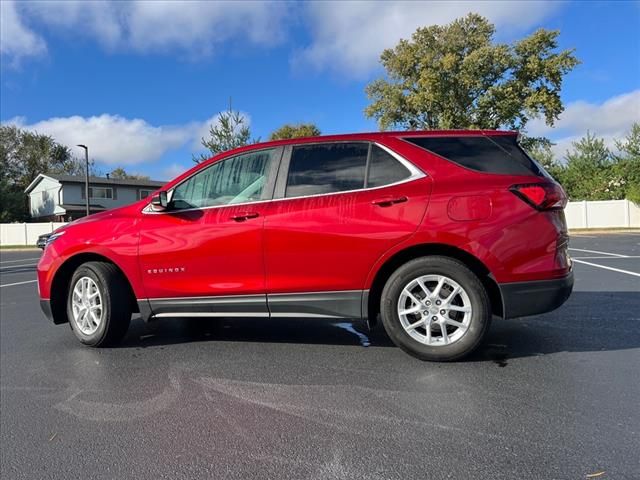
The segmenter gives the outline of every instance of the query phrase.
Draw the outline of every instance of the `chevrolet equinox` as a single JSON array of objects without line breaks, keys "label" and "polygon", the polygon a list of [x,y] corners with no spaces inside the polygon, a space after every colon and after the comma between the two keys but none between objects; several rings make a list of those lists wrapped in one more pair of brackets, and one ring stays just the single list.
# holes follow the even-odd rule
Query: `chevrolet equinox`
[{"label": "chevrolet equinox", "polygon": [[220,154],[197,165],[148,197],[133,204],[83,218],[54,231],[47,239],[37,272],[42,311],[56,324],[68,322],[81,343],[95,347],[115,344],[125,335],[134,311],[146,321],[168,317],[265,317],[364,319],[372,326],[379,318],[392,341],[408,353],[423,360],[456,360],[476,349],[487,332],[493,315],[510,318],[549,312],[564,303],[572,291],[573,280],[564,213],[566,197],[561,187],[518,146],[516,133],[496,131],[432,131],[367,133],[285,140],[250,145]]}]

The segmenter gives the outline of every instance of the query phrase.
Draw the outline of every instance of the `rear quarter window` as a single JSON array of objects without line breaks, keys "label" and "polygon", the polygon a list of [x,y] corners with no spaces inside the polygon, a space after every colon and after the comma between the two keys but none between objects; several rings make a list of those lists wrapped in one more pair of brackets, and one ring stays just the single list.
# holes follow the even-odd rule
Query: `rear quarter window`
[{"label": "rear quarter window", "polygon": [[369,167],[367,182],[367,187],[378,187],[397,183],[410,177],[412,173],[390,154],[376,145],[372,145],[370,154]]},{"label": "rear quarter window", "polygon": [[531,175],[544,176],[543,171],[521,148],[517,143],[515,136],[507,135],[497,136],[423,137],[405,137],[404,140],[430,151],[464,167],[477,171],[496,174],[519,175]]}]

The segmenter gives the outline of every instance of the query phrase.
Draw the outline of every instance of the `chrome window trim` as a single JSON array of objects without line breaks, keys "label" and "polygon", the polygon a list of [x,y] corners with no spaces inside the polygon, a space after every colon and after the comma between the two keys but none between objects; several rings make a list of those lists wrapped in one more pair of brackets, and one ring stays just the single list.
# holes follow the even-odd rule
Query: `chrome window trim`
[{"label": "chrome window trim", "polygon": [[143,214],[179,214],[183,212],[198,211],[220,208],[227,208],[266,203],[273,201],[273,199],[267,199],[258,201],[246,202],[233,204],[221,205],[202,207],[197,207],[186,209],[175,210],[167,211],[153,211],[151,204],[148,204],[142,211]]},{"label": "chrome window trim", "polygon": [[[388,153],[409,170],[410,176],[402,180],[389,184],[373,187],[365,187],[358,189],[344,191],[324,193],[291,197],[274,198],[256,201],[233,204],[191,208],[172,211],[153,211],[150,202],[142,211],[143,214],[175,214],[183,212],[195,211],[199,211],[211,209],[235,207],[273,202],[282,201],[338,195],[364,191],[372,191],[408,183],[418,179],[429,176],[408,160],[384,145],[374,141],[369,143],[379,147]],[[368,141],[350,142],[351,143],[364,143]],[[337,142],[320,142],[317,144],[324,143],[339,143]]]}]

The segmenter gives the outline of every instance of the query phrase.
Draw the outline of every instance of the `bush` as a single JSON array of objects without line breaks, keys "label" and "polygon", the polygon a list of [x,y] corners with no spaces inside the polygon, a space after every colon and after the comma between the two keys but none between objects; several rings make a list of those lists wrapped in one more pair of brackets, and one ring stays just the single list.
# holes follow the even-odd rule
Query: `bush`
[{"label": "bush", "polygon": [[636,183],[630,185],[627,189],[626,194],[626,198],[631,201],[640,206],[640,184]]}]

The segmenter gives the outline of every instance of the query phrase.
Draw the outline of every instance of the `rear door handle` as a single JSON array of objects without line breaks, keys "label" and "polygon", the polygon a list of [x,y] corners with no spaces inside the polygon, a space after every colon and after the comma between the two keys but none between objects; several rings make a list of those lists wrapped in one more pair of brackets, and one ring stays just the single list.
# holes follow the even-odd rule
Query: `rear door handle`
[{"label": "rear door handle", "polygon": [[373,201],[372,203],[375,205],[382,207],[387,207],[391,206],[395,204],[407,202],[408,198],[406,196],[402,196],[400,197],[386,197],[379,199]]},{"label": "rear door handle", "polygon": [[238,222],[242,222],[246,220],[255,218],[259,217],[259,213],[255,212],[243,212],[238,214],[231,217],[232,219]]}]

